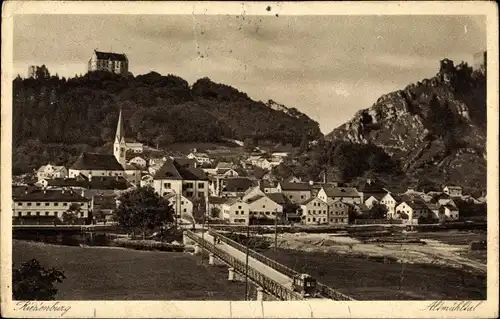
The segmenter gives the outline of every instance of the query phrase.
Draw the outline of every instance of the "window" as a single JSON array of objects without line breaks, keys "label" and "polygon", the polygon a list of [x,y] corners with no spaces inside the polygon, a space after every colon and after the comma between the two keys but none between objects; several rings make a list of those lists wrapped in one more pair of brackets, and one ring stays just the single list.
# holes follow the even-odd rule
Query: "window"
[{"label": "window", "polygon": [[268,211],[266,211],[265,214],[268,215],[271,213]]},{"label": "window", "polygon": [[27,212],[27,216],[31,216],[31,212]]},{"label": "window", "polygon": [[28,201],[27,206],[31,206],[31,202],[30,204]]},{"label": "window", "polygon": [[289,195],[290,200],[292,197],[292,195]]},{"label": "window", "polygon": [[59,206],[59,203],[55,202],[57,203],[54,203],[54,206]]},{"label": "window", "polygon": [[49,216],[49,212],[47,210],[45,213],[45,216]]},{"label": "window", "polygon": [[187,212],[187,209],[185,208],[184,207],[183,212]]},{"label": "window", "polygon": [[164,187],[166,188],[170,188],[171,187],[171,183],[164,183]]},{"label": "window", "polygon": [[199,189],[203,189],[204,187],[204,183],[198,183],[198,187]]},{"label": "window", "polygon": [[235,214],[238,215],[239,213],[238,209],[237,211],[236,209]]},{"label": "window", "polygon": [[22,206],[24,205],[20,202],[19,201],[18,206]]},{"label": "window", "polygon": [[301,199],[304,199],[304,195],[301,195]]},{"label": "window", "polygon": [[37,201],[36,206],[40,206],[40,202],[39,204]]},{"label": "window", "polygon": [[307,218],[307,221],[310,222],[312,220],[309,218]]},{"label": "window", "polygon": [[50,204],[51,203],[47,202],[46,201],[45,206],[49,206]]},{"label": "window", "polygon": [[187,183],[186,184],[187,189],[188,188],[192,188],[193,187],[193,183],[191,182]]},{"label": "window", "polygon": [[315,222],[316,221],[315,217],[312,218],[313,222]]},{"label": "window", "polygon": [[262,208],[265,208],[265,205],[263,205]]},{"label": "window", "polygon": [[275,214],[276,216],[276,212],[272,212],[273,217]]},{"label": "window", "polygon": [[167,194],[167,192],[163,192],[163,196],[166,196]]},{"label": "window", "polygon": [[84,217],[84,212],[80,212],[80,217],[84,218],[82,217]]},{"label": "window", "polygon": [[238,206],[238,209],[241,209],[241,206]]},{"label": "window", "polygon": [[67,206],[67,203],[63,203],[63,206]]},{"label": "window", "polygon": [[58,217],[58,212],[54,212],[54,216],[57,217]]},{"label": "window", "polygon": [[40,216],[40,212],[38,210],[36,213],[36,216]]}]

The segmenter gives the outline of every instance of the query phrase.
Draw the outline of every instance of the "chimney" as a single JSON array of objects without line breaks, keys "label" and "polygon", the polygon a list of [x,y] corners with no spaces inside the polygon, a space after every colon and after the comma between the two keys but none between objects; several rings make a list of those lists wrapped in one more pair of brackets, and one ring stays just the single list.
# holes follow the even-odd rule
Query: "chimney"
[{"label": "chimney", "polygon": [[88,176],[89,182],[91,182],[92,178],[92,173],[93,172],[89,171]]}]

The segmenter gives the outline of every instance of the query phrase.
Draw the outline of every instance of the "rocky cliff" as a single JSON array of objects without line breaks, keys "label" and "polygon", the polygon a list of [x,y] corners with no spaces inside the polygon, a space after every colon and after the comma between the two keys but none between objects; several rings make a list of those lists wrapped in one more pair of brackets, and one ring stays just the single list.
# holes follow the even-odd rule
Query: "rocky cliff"
[{"label": "rocky cliff", "polygon": [[471,188],[483,188],[486,184],[486,74],[479,70],[474,70],[465,63],[454,66],[453,60],[443,59],[439,71],[434,77],[409,85],[405,88],[382,96],[370,108],[359,111],[353,119],[337,128],[325,137],[330,140],[341,140],[364,144],[376,144],[402,163],[404,171],[417,179],[424,177],[440,183],[458,183]]}]

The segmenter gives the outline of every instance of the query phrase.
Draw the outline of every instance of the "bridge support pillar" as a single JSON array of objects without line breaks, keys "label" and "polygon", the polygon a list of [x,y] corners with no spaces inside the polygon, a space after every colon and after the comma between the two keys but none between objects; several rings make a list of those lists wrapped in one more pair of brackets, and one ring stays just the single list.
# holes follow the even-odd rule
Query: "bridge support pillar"
[{"label": "bridge support pillar", "polygon": [[263,288],[259,287],[257,287],[257,301],[263,301],[264,299],[264,292]]},{"label": "bridge support pillar", "polygon": [[235,274],[234,267],[233,269],[232,267],[228,269],[228,280],[230,281],[234,281],[235,279]]}]

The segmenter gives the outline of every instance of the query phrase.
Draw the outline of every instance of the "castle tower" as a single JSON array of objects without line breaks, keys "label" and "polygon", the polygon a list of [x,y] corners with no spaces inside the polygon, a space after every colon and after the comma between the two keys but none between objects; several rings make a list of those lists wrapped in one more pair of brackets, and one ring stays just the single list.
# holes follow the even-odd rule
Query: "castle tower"
[{"label": "castle tower", "polygon": [[124,133],[123,123],[122,116],[122,111],[120,107],[120,111],[118,120],[117,127],[114,144],[113,147],[114,147],[114,151],[113,153],[117,161],[123,166],[125,165],[126,157],[126,145]]}]

